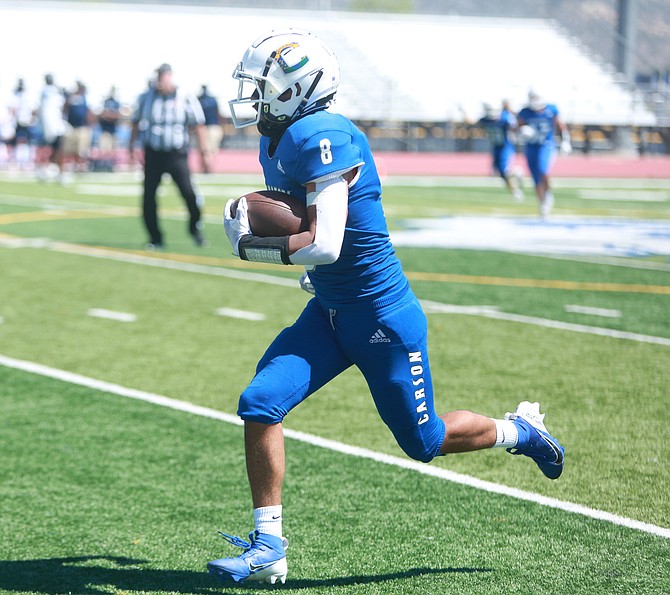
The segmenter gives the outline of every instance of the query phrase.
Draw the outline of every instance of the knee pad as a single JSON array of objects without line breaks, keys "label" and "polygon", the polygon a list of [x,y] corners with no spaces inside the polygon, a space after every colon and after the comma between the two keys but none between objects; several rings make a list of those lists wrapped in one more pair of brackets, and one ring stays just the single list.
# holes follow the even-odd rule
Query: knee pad
[{"label": "knee pad", "polygon": [[425,425],[429,427],[423,428],[416,426],[410,431],[404,432],[402,436],[395,435],[397,443],[406,454],[413,459],[422,462],[427,463],[437,456],[442,456],[440,451],[446,432],[446,426],[441,418],[437,417],[433,420],[429,420]]},{"label": "knee pad", "polygon": [[281,406],[276,404],[276,400],[266,391],[259,390],[252,384],[245,389],[241,395],[239,400],[237,413],[240,418],[246,421],[250,421],[268,424],[273,424],[282,422],[287,412]]}]

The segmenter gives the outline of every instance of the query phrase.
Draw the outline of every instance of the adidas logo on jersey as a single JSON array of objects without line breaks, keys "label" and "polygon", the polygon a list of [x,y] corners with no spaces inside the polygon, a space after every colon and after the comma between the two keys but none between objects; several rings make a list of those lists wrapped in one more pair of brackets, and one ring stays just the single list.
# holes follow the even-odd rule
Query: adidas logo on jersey
[{"label": "adidas logo on jersey", "polygon": [[372,336],[369,340],[370,344],[379,343],[390,343],[391,341],[383,332],[381,329],[378,329]]}]

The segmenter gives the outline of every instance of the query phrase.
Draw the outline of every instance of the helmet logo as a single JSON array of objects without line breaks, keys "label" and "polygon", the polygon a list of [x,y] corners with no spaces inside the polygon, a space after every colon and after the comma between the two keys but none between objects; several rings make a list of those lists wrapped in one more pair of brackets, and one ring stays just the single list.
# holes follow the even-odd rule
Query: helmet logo
[{"label": "helmet logo", "polygon": [[287,74],[297,71],[309,61],[309,59],[306,55],[300,56],[296,51],[300,44],[294,42],[292,43],[288,43],[280,47],[273,53],[272,58],[276,60],[283,72]]}]

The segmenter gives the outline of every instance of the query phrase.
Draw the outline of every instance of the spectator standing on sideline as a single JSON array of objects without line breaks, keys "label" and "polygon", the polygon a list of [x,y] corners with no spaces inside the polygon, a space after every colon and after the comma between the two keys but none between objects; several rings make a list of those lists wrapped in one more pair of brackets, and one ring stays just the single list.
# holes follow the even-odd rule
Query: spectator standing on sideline
[{"label": "spectator standing on sideline", "polygon": [[516,151],[511,133],[517,126],[517,120],[506,102],[502,102],[502,109],[498,110],[488,103],[484,103],[484,115],[477,123],[485,132],[491,144],[493,171],[502,178],[507,188],[512,194],[517,202],[521,202],[524,197],[521,190],[520,173],[514,169],[512,164]]},{"label": "spectator standing on sideline", "polygon": [[88,105],[85,84],[77,80],[75,91],[68,96],[65,103],[64,113],[70,128],[64,139],[63,150],[65,160],[70,157],[74,160],[74,169],[81,172],[86,170],[92,142],[92,130],[91,125],[92,115]]},{"label": "spectator standing on sideline", "polygon": [[217,99],[209,93],[207,85],[202,85],[201,92],[198,98],[204,114],[208,148],[211,153],[214,157],[219,153],[223,136],[223,131],[222,122]]},{"label": "spectator standing on sideline", "polygon": [[34,110],[27,96],[23,79],[18,79],[17,85],[14,91],[10,107],[11,115],[15,126],[13,139],[11,143],[13,147],[13,161],[20,170],[24,170],[29,167],[33,159],[31,142],[32,130],[34,123]]},{"label": "spectator standing on sideline", "polygon": [[560,120],[558,108],[553,104],[548,104],[535,91],[530,91],[528,97],[528,104],[518,113],[518,121],[520,137],[525,141],[525,153],[529,170],[533,179],[539,203],[541,217],[545,218],[549,216],[554,204],[554,199],[550,186],[549,174],[554,162],[556,150],[555,137],[555,128],[559,129],[561,133],[561,152],[568,154],[572,151],[569,132],[566,125]]},{"label": "spectator standing on sideline", "polygon": [[101,166],[104,171],[113,171],[115,164],[116,136],[117,128],[120,117],[120,103],[116,97],[116,87],[111,87],[109,94],[104,100],[102,110],[98,117],[100,128],[99,146]]},{"label": "spectator standing on sideline", "polygon": [[45,74],[45,85],[41,93],[38,111],[38,118],[42,134],[43,151],[41,151],[36,173],[39,180],[43,181],[51,177],[52,165],[56,170],[60,181],[63,182],[63,137],[68,126],[63,117],[64,97],[62,92],[54,83],[53,75]]},{"label": "spectator standing on sideline", "polygon": [[164,248],[163,237],[158,221],[156,195],[163,173],[170,174],[185,201],[189,214],[189,232],[197,246],[207,244],[202,232],[200,201],[194,190],[188,163],[189,141],[189,128],[195,129],[205,170],[210,171],[212,157],[207,147],[202,108],[194,95],[182,92],[174,85],[172,68],[166,63],[158,68],[155,84],[139,97],[133,118],[129,145],[131,165],[135,160],[135,142],[139,135],[144,151],[143,216],[149,238],[146,249],[151,251]]}]

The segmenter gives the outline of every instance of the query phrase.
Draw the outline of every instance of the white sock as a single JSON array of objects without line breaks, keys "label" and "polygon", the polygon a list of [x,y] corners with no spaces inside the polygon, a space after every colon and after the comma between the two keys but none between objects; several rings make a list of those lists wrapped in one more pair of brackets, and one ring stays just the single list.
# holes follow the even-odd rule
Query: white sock
[{"label": "white sock", "polygon": [[272,506],[257,508],[253,511],[254,515],[255,529],[260,533],[270,534],[282,538],[282,508],[281,504],[276,506]]},{"label": "white sock", "polygon": [[494,447],[501,447],[510,448],[516,446],[518,442],[518,431],[514,423],[510,420],[503,420],[493,419],[496,426],[497,437]]}]

